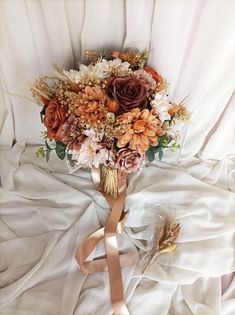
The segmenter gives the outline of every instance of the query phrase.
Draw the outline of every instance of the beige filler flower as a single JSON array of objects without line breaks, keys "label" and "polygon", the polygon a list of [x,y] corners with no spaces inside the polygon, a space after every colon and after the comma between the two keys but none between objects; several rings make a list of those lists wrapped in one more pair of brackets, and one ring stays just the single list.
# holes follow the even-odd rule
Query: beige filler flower
[{"label": "beige filler flower", "polygon": [[117,135],[116,136],[118,140],[116,145],[120,148],[122,148],[129,144],[129,147],[133,150],[138,150],[142,152],[146,151],[150,145],[155,146],[158,144],[158,136],[164,135],[165,131],[161,128],[161,124],[160,120],[155,117],[152,112],[147,109],[141,110],[138,108],[134,108],[131,112],[125,113],[117,117],[116,128]]}]

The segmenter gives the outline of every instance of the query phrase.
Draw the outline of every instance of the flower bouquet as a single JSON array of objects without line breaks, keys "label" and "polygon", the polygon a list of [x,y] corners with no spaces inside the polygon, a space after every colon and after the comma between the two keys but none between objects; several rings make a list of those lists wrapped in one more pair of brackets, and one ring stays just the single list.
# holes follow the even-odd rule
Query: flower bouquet
[{"label": "flower bouquet", "polygon": [[[137,171],[148,161],[153,161],[156,153],[161,161],[165,149],[176,150],[179,146],[177,142],[179,137],[173,126],[178,121],[188,119],[189,114],[182,100],[179,104],[169,101],[167,91],[168,85],[165,79],[152,68],[147,66],[148,50],[141,52],[131,49],[123,51],[113,51],[106,54],[89,50],[84,53],[88,60],[87,65],[81,64],[78,70],[62,70],[57,65],[53,66],[52,77],[41,77],[29,86],[36,102],[43,106],[41,113],[41,119],[46,129],[44,135],[46,148],[40,147],[36,155],[42,155],[48,161],[53,150],[61,160],[65,159],[71,167],[91,169],[92,176],[95,183],[99,184],[110,206],[111,210],[106,226],[91,234],[78,249],[76,257],[80,270],[87,274],[100,271],[109,270],[110,291],[113,310],[118,314],[130,314],[124,302],[121,267],[134,262],[130,253],[119,255],[116,234],[121,232],[123,226],[122,221],[124,214],[125,189],[128,175]],[[159,240],[148,264],[161,252],[170,252],[175,248],[174,242],[179,232],[179,226],[175,225],[171,228],[167,222],[162,230]],[[90,254],[95,248],[98,242],[104,238],[107,258],[102,258],[92,261],[87,261]]]},{"label": "flower bouquet", "polygon": [[57,65],[53,66],[53,77],[41,77],[29,85],[34,99],[43,106],[41,113],[41,118],[46,128],[44,135],[46,148],[40,148],[36,155],[44,155],[48,161],[50,154],[53,149],[60,159],[66,159],[69,164],[78,168],[99,168],[101,177],[100,185],[104,193],[117,197],[120,185],[124,181],[128,174],[135,172],[143,166],[146,160],[153,161],[157,152],[159,159],[162,159],[163,151],[167,148],[174,150],[178,148],[178,134],[170,127],[179,120],[188,119],[188,113],[183,103],[178,104],[169,102],[167,92],[168,83],[153,68],[145,66],[148,55],[147,51],[140,52],[135,50],[127,50],[123,52],[114,51],[105,56],[95,51],[87,50],[85,54],[89,61],[88,65],[81,64],[79,70],[72,70],[68,71],[59,69]]}]

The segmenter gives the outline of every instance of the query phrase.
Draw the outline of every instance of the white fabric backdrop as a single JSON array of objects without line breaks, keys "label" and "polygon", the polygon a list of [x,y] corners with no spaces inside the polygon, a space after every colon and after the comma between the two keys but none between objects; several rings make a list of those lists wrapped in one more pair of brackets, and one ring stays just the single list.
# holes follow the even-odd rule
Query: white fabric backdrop
[{"label": "white fabric backdrop", "polygon": [[[55,159],[48,164],[35,158],[35,145],[41,143],[39,109],[36,104],[11,96],[8,92],[29,95],[24,84],[40,75],[48,73],[53,62],[67,68],[78,67],[84,48],[117,48],[126,47],[149,48],[151,53],[149,61],[171,84],[171,97],[178,100],[189,94],[188,104],[193,113],[192,120],[182,131],[181,150],[173,156],[167,155],[164,161],[177,166],[156,163],[131,179],[127,201],[128,217],[124,241],[120,240],[122,247],[135,249],[134,244],[141,245],[137,238],[144,239],[147,232],[141,216],[142,210],[147,218],[146,202],[167,204],[169,200],[179,207],[175,213],[183,226],[178,249],[174,254],[162,256],[149,271],[149,278],[140,280],[137,267],[125,268],[124,275],[128,305],[133,315],[143,314],[200,315],[234,315],[235,279],[232,275],[221,284],[221,276],[235,270],[234,247],[235,200],[235,137],[234,133],[235,115],[235,96],[234,92],[235,72],[235,2],[231,0],[103,0],[0,0],[0,102],[1,186],[0,190],[1,204],[1,263],[0,292],[2,307],[0,314],[9,315],[110,314],[109,295],[107,277],[104,273],[85,278],[77,271],[73,257],[74,250],[84,237],[106,221],[107,207],[101,195],[94,191],[89,174],[81,171],[73,175],[67,175],[66,167]],[[134,226],[141,226],[143,232],[136,236]],[[10,150],[14,138],[19,143]]]}]

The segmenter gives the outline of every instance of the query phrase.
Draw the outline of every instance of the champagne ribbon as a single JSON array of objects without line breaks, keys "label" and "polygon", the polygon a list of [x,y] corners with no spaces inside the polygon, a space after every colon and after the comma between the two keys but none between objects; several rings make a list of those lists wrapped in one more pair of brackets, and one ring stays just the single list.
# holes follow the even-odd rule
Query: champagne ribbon
[{"label": "champagne ribbon", "polygon": [[[119,255],[118,243],[117,242],[117,233],[121,233],[123,229],[124,217],[125,189],[124,184],[117,198],[108,195],[104,195],[111,209],[111,211],[106,226],[96,231],[89,236],[79,248],[76,253],[76,259],[81,272],[88,274],[104,271],[108,271],[109,277],[111,301],[113,310],[115,315],[131,315],[125,303],[123,285],[122,281],[121,266],[130,266],[136,261],[137,257],[135,253],[126,253]],[[86,261],[88,257],[96,247],[97,245],[102,239],[104,239],[106,251],[106,257],[88,261]],[[98,169],[92,169],[92,177],[95,184],[98,185],[100,181],[100,174]]]}]

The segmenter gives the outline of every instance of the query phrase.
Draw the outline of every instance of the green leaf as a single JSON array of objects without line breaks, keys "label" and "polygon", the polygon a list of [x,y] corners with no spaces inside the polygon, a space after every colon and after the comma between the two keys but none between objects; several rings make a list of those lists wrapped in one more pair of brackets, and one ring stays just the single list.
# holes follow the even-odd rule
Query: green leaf
[{"label": "green leaf", "polygon": [[47,141],[45,139],[45,142],[47,150],[51,151],[52,150],[53,150],[49,145]]},{"label": "green leaf", "polygon": [[59,158],[59,159],[63,160],[65,158],[66,150],[66,145],[62,142],[57,141],[56,143],[56,147],[55,149],[56,153]]},{"label": "green leaf", "polygon": [[151,147],[151,148],[155,154],[158,153],[158,152],[160,148],[160,146],[155,146],[157,147]]},{"label": "green leaf", "polygon": [[39,158],[40,157],[44,158],[45,156],[45,151],[43,147],[40,147],[36,152],[36,156]]},{"label": "green leaf", "polygon": [[158,155],[160,162],[162,160],[163,154],[163,150],[160,146],[159,148]]},{"label": "green leaf", "polygon": [[163,135],[163,136],[158,137],[158,141],[159,145],[157,146],[163,147],[167,147],[169,142],[169,137],[168,139],[167,135]]},{"label": "green leaf", "polygon": [[170,149],[172,152],[176,152],[180,147],[180,145],[176,143],[175,143],[171,145]]},{"label": "green leaf", "polygon": [[46,150],[46,160],[48,163],[49,159],[51,150]]},{"label": "green leaf", "polygon": [[67,153],[67,159],[72,167],[74,166],[75,162],[72,158],[72,154]]},{"label": "green leaf", "polygon": [[45,114],[46,105],[45,104],[40,112],[41,122],[42,124],[44,121],[44,117],[43,117]]},{"label": "green leaf", "polygon": [[146,151],[146,155],[149,162],[151,162],[155,159],[155,155],[154,151],[151,147]]}]

